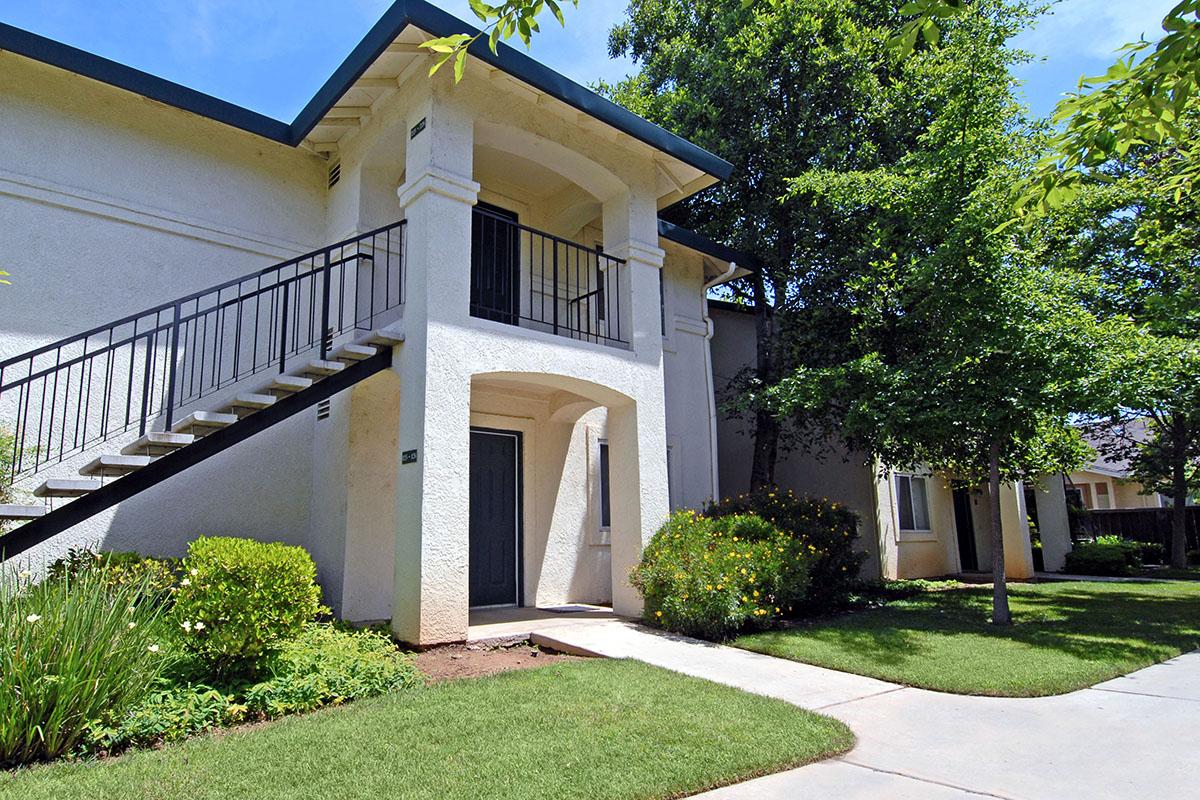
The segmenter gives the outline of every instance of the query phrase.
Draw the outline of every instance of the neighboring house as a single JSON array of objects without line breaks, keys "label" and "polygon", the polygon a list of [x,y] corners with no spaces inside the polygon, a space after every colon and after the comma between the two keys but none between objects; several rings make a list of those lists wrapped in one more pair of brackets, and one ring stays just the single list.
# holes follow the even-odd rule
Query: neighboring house
[{"label": "neighboring house", "polygon": [[621,614],[641,611],[626,577],[671,506],[698,506],[716,493],[718,483],[707,288],[742,275],[753,260],[657,220],[657,211],[727,177],[729,164],[617,106],[509,48],[477,54],[458,86],[445,69],[432,80],[420,41],[469,29],[464,23],[419,0],[394,4],[291,125],[23,31],[0,25],[0,261],[16,277],[3,293],[0,419],[15,430],[18,489],[38,498],[2,512],[23,525],[0,542],[9,554],[41,564],[75,545],[176,556],[199,534],[242,535],[303,545],[314,554],[328,603],[349,621],[390,620],[398,637],[420,645],[464,639],[471,606],[610,602]]},{"label": "neighboring house", "polygon": [[[1155,493],[1144,494],[1143,485],[1131,477],[1128,460],[1110,458],[1099,452],[1098,441],[1094,439],[1088,442],[1097,450],[1096,458],[1086,468],[1072,472],[1067,476],[1068,484],[1067,490],[1079,506],[1088,510],[1101,510],[1169,507],[1169,500],[1162,495]],[[1137,419],[1126,424],[1128,433],[1136,440],[1143,441],[1147,435],[1147,426],[1145,420]]]},{"label": "neighboring house", "polygon": [[[860,545],[868,555],[862,571],[866,577],[913,578],[991,571],[991,528],[985,488],[960,485],[948,477],[925,470],[885,473],[867,455],[842,451],[815,454],[801,450],[781,453],[776,468],[776,483],[802,494],[827,498],[853,509],[860,518]],[[1021,483],[1003,486],[1001,492],[1002,521],[1007,575],[1022,579],[1034,575],[1029,520],[1036,519],[1043,544],[1047,569],[1060,569],[1071,542],[1061,479],[1048,478],[1029,492]],[[753,315],[735,305],[714,302],[710,311],[715,327],[712,356],[719,405],[730,397],[729,383],[755,362],[756,346]],[[753,444],[744,421],[720,413],[717,438],[721,455],[720,488],[726,496],[748,489]]]}]

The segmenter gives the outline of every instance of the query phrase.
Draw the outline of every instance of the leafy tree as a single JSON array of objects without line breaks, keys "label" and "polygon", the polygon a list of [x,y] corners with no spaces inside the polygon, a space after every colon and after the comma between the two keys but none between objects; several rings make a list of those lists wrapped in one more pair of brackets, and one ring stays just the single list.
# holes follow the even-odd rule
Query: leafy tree
[{"label": "leafy tree", "polygon": [[1080,194],[1051,214],[1044,250],[1047,260],[1096,278],[1102,287],[1094,307],[1103,316],[1133,320],[1138,334],[1119,377],[1119,385],[1106,412],[1089,421],[1102,453],[1128,462],[1134,475],[1151,492],[1163,494],[1173,499],[1172,564],[1186,566],[1186,504],[1189,494],[1200,488],[1200,196],[1193,192],[1178,193],[1171,180],[1183,170],[1178,162],[1188,158],[1200,129],[1194,122],[1185,122],[1178,135],[1189,137],[1182,145],[1142,145],[1081,174],[1085,181]]},{"label": "leafy tree", "polygon": [[[619,103],[730,161],[735,167],[729,180],[668,210],[663,216],[759,256],[767,266],[733,288],[733,298],[754,308],[758,354],[750,385],[774,385],[793,365],[821,365],[839,357],[852,310],[846,277],[857,272],[856,250],[843,246],[869,235],[870,214],[846,214],[801,193],[786,198],[790,179],[807,171],[850,172],[894,164],[915,145],[940,99],[927,94],[920,66],[904,66],[886,43],[901,20],[892,6],[864,0],[761,0],[747,5],[720,0],[632,0],[625,21],[610,32],[610,54],[632,56],[640,72],[618,86],[601,86]],[[754,423],[753,488],[771,484],[784,427],[772,410],[760,405],[746,408]]]},{"label": "leafy tree", "polygon": [[979,0],[940,25],[940,46],[915,50],[909,61],[921,68],[942,105],[917,146],[893,168],[852,175],[810,174],[794,181],[795,192],[816,192],[848,214],[875,209],[872,235],[857,244],[870,267],[851,284],[856,298],[852,345],[843,363],[819,369],[798,369],[768,393],[784,412],[795,413],[842,436],[851,446],[875,454],[886,468],[923,466],[989,486],[994,584],[993,622],[1009,624],[1000,499],[1001,483],[1075,468],[1089,452],[1071,423],[1072,414],[1100,403],[1096,388],[1107,386],[1106,344],[1125,341],[1116,321],[1106,327],[1078,298],[1092,288],[1078,276],[1044,268],[1024,229],[1003,228],[1016,200],[1012,189],[1038,152],[1039,131],[1028,126],[1012,92],[1011,65],[1025,56],[1004,44],[1031,21],[1036,13],[1023,3]]},{"label": "leafy tree", "polygon": [[[484,29],[476,34],[462,33],[427,40],[419,45],[437,55],[428,75],[433,75],[448,62],[453,62],[456,83],[462,80],[470,47],[486,35],[487,43],[492,52],[496,53],[500,41],[507,40],[516,34],[528,48],[534,34],[541,30],[537,19],[545,10],[549,10],[562,26],[566,23],[560,6],[568,0],[507,0],[494,6],[482,0],[470,0],[470,9],[484,25]],[[578,0],[569,0],[573,6],[578,7]]]}]

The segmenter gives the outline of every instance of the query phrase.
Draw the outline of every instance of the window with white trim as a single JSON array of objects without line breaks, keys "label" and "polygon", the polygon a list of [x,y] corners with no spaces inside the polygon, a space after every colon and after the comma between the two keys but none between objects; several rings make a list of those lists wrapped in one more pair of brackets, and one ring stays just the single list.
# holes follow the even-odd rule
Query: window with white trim
[{"label": "window with white trim", "polygon": [[928,499],[927,478],[913,475],[895,474],[896,500],[899,519],[899,527],[901,531],[912,531],[927,532],[931,530]]}]

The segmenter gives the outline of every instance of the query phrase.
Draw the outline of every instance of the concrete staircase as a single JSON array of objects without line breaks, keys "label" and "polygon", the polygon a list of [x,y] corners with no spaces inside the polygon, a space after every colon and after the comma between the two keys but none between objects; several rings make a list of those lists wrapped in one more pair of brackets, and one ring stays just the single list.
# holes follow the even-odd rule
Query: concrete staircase
[{"label": "concrete staircase", "polygon": [[[78,470],[79,477],[50,477],[33,490],[33,495],[44,502],[36,504],[0,504],[0,520],[25,523],[44,519],[47,515],[152,465],[163,457],[184,451],[213,434],[244,423],[247,419],[272,407],[282,399],[310,391],[324,380],[403,342],[403,334],[398,332],[377,331],[332,351],[328,360],[313,359],[303,363],[291,373],[274,375],[252,391],[240,391],[211,410],[195,411],[174,423],[170,431],[151,431],[121,449],[118,454],[100,454]],[[0,550],[12,534],[22,531],[20,526],[0,538]]]}]

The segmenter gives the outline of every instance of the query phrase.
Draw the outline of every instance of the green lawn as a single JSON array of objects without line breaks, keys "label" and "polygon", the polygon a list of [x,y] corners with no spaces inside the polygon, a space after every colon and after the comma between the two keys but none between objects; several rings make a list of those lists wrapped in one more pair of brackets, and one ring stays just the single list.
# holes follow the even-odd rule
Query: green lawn
[{"label": "green lawn", "polygon": [[27,800],[46,798],[185,798],[189,800],[303,798],[342,799],[547,798],[669,798],[820,759],[850,748],[854,737],[842,724],[783,703],[633,662],[600,660],[555,665],[401,693],[217,737],[205,737],[157,751],[143,751],[105,762],[54,764],[0,776],[0,797]]},{"label": "green lawn", "polygon": [[908,685],[955,693],[1006,696],[1043,696],[1083,688],[1200,647],[1200,586],[1189,583],[1124,583],[1066,582],[1010,586],[1015,625],[1007,630],[989,626],[991,586],[928,593],[876,609],[849,614],[789,629],[744,636],[733,643],[750,650]]}]

